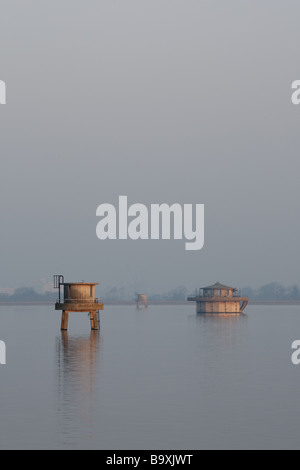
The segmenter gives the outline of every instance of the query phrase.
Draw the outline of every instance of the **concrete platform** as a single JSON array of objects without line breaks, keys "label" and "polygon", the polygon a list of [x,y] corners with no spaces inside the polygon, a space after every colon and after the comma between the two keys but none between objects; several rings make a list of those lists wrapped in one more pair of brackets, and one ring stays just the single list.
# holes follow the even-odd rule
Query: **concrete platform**
[{"label": "concrete platform", "polygon": [[55,310],[59,310],[71,312],[88,312],[92,311],[103,310],[103,302],[83,303],[77,302],[79,303],[71,303],[67,302],[61,303],[56,302],[55,305]]}]

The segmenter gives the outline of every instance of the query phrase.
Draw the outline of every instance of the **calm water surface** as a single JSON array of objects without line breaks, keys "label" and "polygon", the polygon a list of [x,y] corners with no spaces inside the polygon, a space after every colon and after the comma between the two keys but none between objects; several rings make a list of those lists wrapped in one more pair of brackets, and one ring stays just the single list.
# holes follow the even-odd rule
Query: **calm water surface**
[{"label": "calm water surface", "polygon": [[106,306],[101,315],[101,332],[91,332],[87,314],[70,313],[69,332],[60,333],[60,313],[50,306],[0,307],[0,339],[6,342],[8,364],[0,366],[0,449],[193,449],[300,448],[298,433],[300,421],[299,397],[300,389],[300,366],[294,366],[291,361],[291,343],[300,337],[300,306],[248,306],[243,316],[198,316],[194,305],[184,306],[151,306],[146,310],[138,310],[133,306]]}]

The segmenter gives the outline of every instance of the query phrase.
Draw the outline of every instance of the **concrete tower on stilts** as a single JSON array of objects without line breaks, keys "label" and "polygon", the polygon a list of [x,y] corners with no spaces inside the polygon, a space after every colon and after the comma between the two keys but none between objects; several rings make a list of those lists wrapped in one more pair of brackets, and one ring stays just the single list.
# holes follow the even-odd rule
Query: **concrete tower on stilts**
[{"label": "concrete tower on stilts", "polygon": [[[92,330],[99,330],[100,326],[99,311],[104,309],[102,300],[95,298],[95,287],[99,283],[89,283],[85,282],[75,283],[68,283],[64,282],[64,277],[61,275],[54,275],[54,288],[58,289],[59,293],[59,297],[55,305],[55,310],[62,310],[61,326],[61,330],[68,330],[68,317],[70,312],[89,312],[91,327]],[[61,289],[63,286],[63,300],[61,297]]]}]

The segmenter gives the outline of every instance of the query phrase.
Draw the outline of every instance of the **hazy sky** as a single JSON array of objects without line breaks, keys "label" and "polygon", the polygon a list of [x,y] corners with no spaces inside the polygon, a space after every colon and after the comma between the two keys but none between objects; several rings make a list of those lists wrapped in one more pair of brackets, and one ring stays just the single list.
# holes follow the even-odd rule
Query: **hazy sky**
[{"label": "hazy sky", "polygon": [[[300,1],[270,1],[132,0],[1,0],[0,5],[0,78],[7,84],[7,106],[0,105],[0,151],[1,159],[0,186],[1,228],[0,287],[14,286],[62,273],[68,281],[95,281],[104,286],[129,286],[136,289],[164,291],[181,284],[191,289],[218,281],[239,287],[276,281],[286,284],[299,283],[300,189],[299,185],[300,107],[291,104],[291,82],[300,78],[299,55],[300,31],[299,27]],[[130,203],[205,203],[205,245],[201,251],[184,251],[184,241],[100,241],[96,236],[96,207],[102,203],[117,203],[119,195],[127,195]]]}]

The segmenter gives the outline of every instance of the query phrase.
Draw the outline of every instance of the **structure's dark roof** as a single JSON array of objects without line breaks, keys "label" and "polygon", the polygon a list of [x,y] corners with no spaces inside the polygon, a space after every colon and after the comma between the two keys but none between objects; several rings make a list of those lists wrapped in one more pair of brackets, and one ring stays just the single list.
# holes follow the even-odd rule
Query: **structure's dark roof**
[{"label": "structure's dark roof", "polygon": [[227,286],[222,284],[218,282],[213,285],[204,287],[201,289],[230,289],[235,290],[235,288],[233,287]]}]

